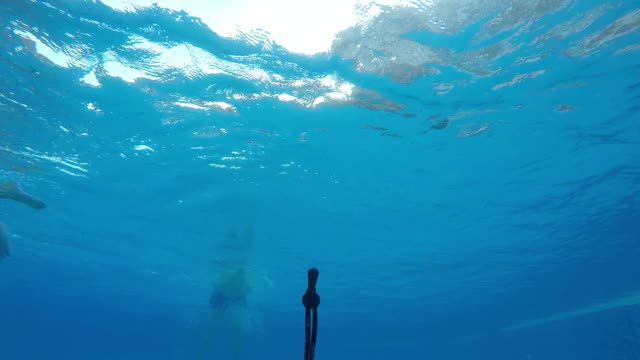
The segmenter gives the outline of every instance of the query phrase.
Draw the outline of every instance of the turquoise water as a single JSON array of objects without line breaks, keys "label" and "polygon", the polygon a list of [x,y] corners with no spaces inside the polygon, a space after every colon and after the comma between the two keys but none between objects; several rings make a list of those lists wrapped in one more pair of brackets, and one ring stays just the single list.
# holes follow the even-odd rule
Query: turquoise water
[{"label": "turquoise water", "polygon": [[[158,7],[123,11],[96,1],[1,1],[0,104],[0,182],[18,180],[25,191],[47,202],[47,208],[39,212],[15,202],[0,201],[0,219],[10,231],[11,256],[0,260],[0,350],[2,359],[231,359],[235,322],[241,322],[242,359],[292,359],[303,357],[304,311],[300,299],[306,288],[306,270],[313,266],[321,270],[317,289],[321,296],[317,359],[640,359],[640,4],[636,1],[408,2],[405,7],[360,6],[360,14],[375,14],[339,33],[329,52],[305,55],[281,46],[266,29],[242,32],[234,38],[218,35],[200,19],[205,13],[188,14]],[[246,305],[215,320],[208,302],[220,273],[239,267],[247,269]],[[218,340],[202,340],[215,328]]]}]

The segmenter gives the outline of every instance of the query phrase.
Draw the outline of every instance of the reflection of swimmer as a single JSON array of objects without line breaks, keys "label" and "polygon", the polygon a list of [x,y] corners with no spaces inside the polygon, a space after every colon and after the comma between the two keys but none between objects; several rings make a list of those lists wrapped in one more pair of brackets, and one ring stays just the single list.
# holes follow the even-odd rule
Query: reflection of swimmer
[{"label": "reflection of swimmer", "polygon": [[[19,184],[15,181],[11,181],[0,185],[0,199],[6,199],[13,200],[31,207],[35,209],[42,209],[46,208],[46,204],[42,201],[24,192]],[[0,259],[1,259],[10,255],[9,247],[9,237],[8,232],[4,224],[0,223]]]},{"label": "reflection of swimmer", "polygon": [[247,298],[251,290],[251,286],[246,269],[247,256],[251,248],[253,235],[250,230],[244,237],[239,237],[235,232],[230,234],[221,245],[224,259],[217,259],[226,265],[224,270],[220,271],[215,279],[214,288],[209,300],[210,317],[201,358],[203,358],[208,348],[211,348],[216,337],[220,335],[223,327],[227,329],[231,348],[231,356],[233,360],[239,359],[243,344],[244,338],[251,329],[252,320]]}]

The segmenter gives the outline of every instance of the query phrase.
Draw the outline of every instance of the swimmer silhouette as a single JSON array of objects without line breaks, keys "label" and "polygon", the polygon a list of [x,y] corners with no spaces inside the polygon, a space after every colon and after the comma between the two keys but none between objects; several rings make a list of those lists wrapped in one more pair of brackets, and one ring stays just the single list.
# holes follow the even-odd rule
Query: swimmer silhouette
[{"label": "swimmer silhouette", "polygon": [[234,230],[227,236],[221,247],[232,251],[227,253],[223,261],[225,265],[223,269],[219,270],[215,278],[213,290],[208,302],[209,320],[200,358],[205,360],[207,351],[214,344],[216,337],[219,337],[224,329],[229,338],[231,350],[231,360],[238,360],[240,356],[245,336],[251,331],[252,321],[247,299],[248,295],[252,289],[247,267],[247,259],[253,239],[253,234],[251,230],[240,237]]},{"label": "swimmer silhouette", "polygon": [[[9,199],[26,205],[38,210],[46,208],[46,204],[44,202],[37,198],[24,192],[19,184],[15,180],[0,184],[0,199]],[[4,258],[10,255],[9,244],[9,235],[6,226],[2,223],[0,223],[0,259]]]}]

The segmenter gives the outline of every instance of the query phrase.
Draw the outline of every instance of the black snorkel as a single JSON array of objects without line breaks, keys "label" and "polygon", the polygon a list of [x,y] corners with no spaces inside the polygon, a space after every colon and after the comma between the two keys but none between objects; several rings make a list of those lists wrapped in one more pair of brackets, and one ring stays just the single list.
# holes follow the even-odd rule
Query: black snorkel
[{"label": "black snorkel", "polygon": [[[304,360],[314,360],[314,356],[317,336],[317,324],[318,318],[317,313],[317,309],[320,303],[320,298],[316,291],[316,285],[320,271],[314,268],[308,269],[308,287],[302,298],[302,302],[305,308],[305,353]],[[311,312],[313,312],[313,320],[311,325]]]}]

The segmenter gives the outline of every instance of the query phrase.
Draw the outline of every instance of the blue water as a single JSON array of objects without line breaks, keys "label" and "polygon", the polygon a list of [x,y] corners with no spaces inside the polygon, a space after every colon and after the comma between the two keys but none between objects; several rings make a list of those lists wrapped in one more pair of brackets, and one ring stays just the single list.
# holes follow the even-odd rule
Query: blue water
[{"label": "blue water", "polygon": [[[209,301],[217,276],[228,267],[243,266],[250,273],[241,359],[293,359],[303,357],[304,311],[300,299],[306,288],[306,270],[312,266],[320,269],[317,359],[640,359],[640,9],[638,2],[555,1],[555,7],[513,14],[524,3],[494,8],[458,29],[404,28],[383,47],[377,41],[393,34],[371,30],[386,19],[384,13],[353,41],[361,46],[358,55],[335,44],[331,52],[307,57],[288,50],[259,31],[234,40],[218,35],[193,15],[154,8],[122,13],[97,1],[0,1],[0,182],[15,180],[29,193],[48,203],[46,210],[36,211],[16,202],[0,201],[0,219],[10,230],[11,257],[0,260],[0,359],[232,359],[233,316],[211,322]],[[207,344],[209,355],[198,357],[205,333],[217,325],[219,339]],[[438,52],[431,60],[407,59],[426,47]],[[249,243],[229,241],[231,232],[251,228],[254,235],[240,235]],[[313,102],[331,92],[342,92],[336,101]],[[123,66],[136,71],[135,80],[120,71]]]}]

